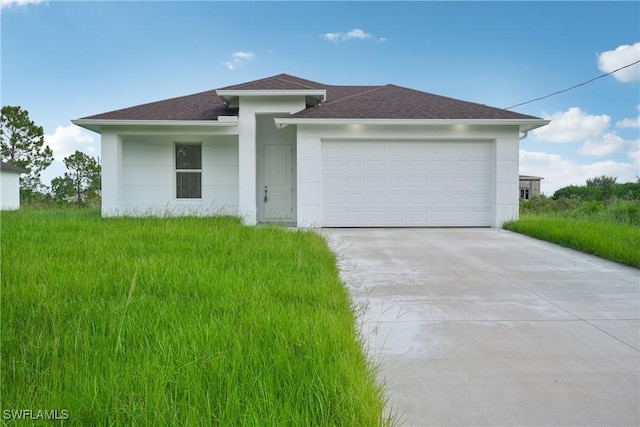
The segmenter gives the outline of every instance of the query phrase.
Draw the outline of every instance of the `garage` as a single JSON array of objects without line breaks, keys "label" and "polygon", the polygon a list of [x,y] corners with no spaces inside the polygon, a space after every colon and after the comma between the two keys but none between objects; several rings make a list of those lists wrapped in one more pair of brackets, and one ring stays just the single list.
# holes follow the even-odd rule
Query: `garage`
[{"label": "garage", "polygon": [[420,140],[324,140],[322,144],[322,209],[323,227],[396,227],[429,226],[491,226],[493,214],[493,143],[489,140],[442,141]]}]

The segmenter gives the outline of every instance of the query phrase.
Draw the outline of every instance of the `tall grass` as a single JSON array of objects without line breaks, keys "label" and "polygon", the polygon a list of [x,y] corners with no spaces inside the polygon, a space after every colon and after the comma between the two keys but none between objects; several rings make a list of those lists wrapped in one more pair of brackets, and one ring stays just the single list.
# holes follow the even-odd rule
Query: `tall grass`
[{"label": "tall grass", "polygon": [[574,199],[565,199],[553,200],[542,197],[521,204],[520,220],[503,225],[506,229],[555,243],[628,265],[640,267],[640,201],[585,202]]},{"label": "tall grass", "polygon": [[131,218],[101,219],[97,210],[30,211],[2,213],[1,305],[2,337],[2,409],[68,410],[67,425],[139,425],[144,426],[257,425],[316,425],[373,426],[391,423],[383,418],[383,393],[364,354],[356,329],[353,309],[338,276],[333,256],[322,239],[315,234],[265,227],[244,227],[234,218]]}]

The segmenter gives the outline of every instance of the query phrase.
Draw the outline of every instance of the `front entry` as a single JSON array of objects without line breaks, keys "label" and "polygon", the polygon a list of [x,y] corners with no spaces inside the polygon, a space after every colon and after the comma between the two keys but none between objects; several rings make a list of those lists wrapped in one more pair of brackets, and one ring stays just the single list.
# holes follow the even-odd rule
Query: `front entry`
[{"label": "front entry", "polygon": [[291,145],[276,144],[274,145],[269,144],[264,146],[264,184],[262,201],[265,222],[289,222],[293,221],[293,215],[292,154],[293,149]]}]

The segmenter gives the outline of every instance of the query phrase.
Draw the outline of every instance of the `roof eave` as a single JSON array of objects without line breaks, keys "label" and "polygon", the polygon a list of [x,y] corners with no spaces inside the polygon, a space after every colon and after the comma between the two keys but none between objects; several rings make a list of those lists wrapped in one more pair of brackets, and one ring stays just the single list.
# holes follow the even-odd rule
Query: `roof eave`
[{"label": "roof eave", "polygon": [[221,116],[216,120],[133,120],[111,119],[77,119],[71,121],[73,124],[95,132],[100,133],[103,127],[136,126],[171,127],[238,127],[238,116]]},{"label": "roof eave", "polygon": [[484,126],[489,125],[495,126],[505,125],[518,126],[521,132],[527,132],[540,127],[544,126],[550,122],[549,120],[537,119],[532,119],[528,120],[522,119],[350,119],[334,118],[330,119],[316,118],[284,118],[274,118],[277,128],[283,128],[289,125],[339,125],[350,124],[373,125],[429,125],[433,126],[442,125],[480,125]]},{"label": "roof eave", "polygon": [[256,97],[279,96],[303,96],[316,100],[311,104],[315,105],[325,101],[326,99],[326,89],[283,89],[271,90],[267,89],[255,90],[230,90],[220,89],[216,91],[217,95],[229,106],[237,106],[237,101],[241,96]]}]

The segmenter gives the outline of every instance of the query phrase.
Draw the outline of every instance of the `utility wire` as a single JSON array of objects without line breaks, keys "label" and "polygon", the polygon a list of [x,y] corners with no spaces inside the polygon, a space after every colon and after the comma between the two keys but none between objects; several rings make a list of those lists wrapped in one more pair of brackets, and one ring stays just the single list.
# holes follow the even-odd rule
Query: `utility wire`
[{"label": "utility wire", "polygon": [[523,105],[527,104],[547,98],[558,94],[566,92],[581,86],[585,85],[594,81],[612,74],[623,69],[630,67],[636,64],[640,63],[640,60],[624,66],[605,74],[596,77],[589,80],[573,86],[566,89],[555,92],[547,95],[514,105],[503,109],[507,110]]}]

